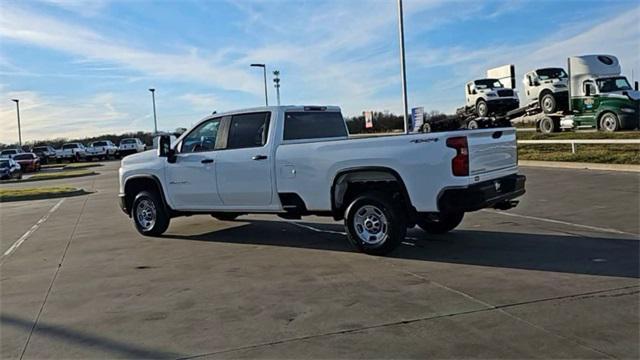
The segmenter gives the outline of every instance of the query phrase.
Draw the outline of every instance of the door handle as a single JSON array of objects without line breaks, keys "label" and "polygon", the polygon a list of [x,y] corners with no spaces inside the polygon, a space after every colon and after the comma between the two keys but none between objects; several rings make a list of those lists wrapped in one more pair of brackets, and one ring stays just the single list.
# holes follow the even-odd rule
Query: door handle
[{"label": "door handle", "polygon": [[254,160],[263,160],[267,159],[267,156],[265,155],[256,155],[251,158]]},{"label": "door handle", "polygon": [[212,163],[215,161],[212,159],[204,159],[200,161],[202,162],[201,163],[205,164]]}]

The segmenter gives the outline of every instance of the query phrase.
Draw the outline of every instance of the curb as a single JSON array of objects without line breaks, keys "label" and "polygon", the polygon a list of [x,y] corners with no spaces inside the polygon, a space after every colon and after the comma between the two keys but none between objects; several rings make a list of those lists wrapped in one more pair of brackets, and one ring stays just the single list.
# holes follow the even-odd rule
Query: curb
[{"label": "curb", "polygon": [[19,183],[36,182],[41,181],[56,180],[60,180],[81,177],[98,175],[99,173],[92,171],[92,172],[84,174],[79,174],[49,178],[38,178],[34,179],[30,178],[18,180],[8,180],[3,182],[3,184],[12,184]]},{"label": "curb", "polygon": [[616,164],[587,163],[579,162],[544,161],[526,160],[519,160],[518,165],[526,167],[545,167],[552,168],[575,169],[600,170],[609,171],[636,172],[640,172],[640,165]]},{"label": "curb", "polygon": [[83,189],[75,189],[75,190],[67,192],[52,194],[42,194],[26,196],[22,196],[6,197],[0,198],[0,203],[12,202],[25,201],[35,200],[52,199],[66,197],[70,197],[83,195],[90,194],[90,192],[88,192]]}]

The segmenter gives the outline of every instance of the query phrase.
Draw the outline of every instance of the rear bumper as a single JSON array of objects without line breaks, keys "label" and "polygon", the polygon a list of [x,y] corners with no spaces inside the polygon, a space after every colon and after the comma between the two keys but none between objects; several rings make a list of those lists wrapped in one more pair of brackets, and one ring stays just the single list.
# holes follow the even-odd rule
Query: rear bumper
[{"label": "rear bumper", "polygon": [[455,188],[445,189],[440,195],[438,199],[438,208],[440,212],[469,212],[492,207],[499,207],[503,208],[505,204],[525,193],[525,186],[526,176],[514,174],[511,175],[478,183],[465,188]]},{"label": "rear bumper", "polygon": [[123,157],[128,155],[133,154],[138,152],[137,149],[119,149],[118,151],[119,155]]}]

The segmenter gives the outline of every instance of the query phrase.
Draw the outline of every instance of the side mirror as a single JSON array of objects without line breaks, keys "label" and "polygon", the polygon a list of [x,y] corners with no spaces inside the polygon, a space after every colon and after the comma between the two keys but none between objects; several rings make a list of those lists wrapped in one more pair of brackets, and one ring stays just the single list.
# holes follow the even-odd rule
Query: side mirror
[{"label": "side mirror", "polygon": [[635,91],[639,91],[639,82],[637,81],[635,81],[635,83],[634,87]]},{"label": "side mirror", "polygon": [[585,96],[587,96],[587,97],[591,96],[591,86],[589,85],[587,85],[585,89]]},{"label": "side mirror", "polygon": [[167,158],[168,162],[172,163],[175,162],[175,153],[171,146],[171,140],[170,136],[166,135],[160,135],[158,142],[158,156]]},{"label": "side mirror", "polygon": [[474,88],[472,91],[473,96],[474,95],[478,94],[477,93],[477,92]]},{"label": "side mirror", "polygon": [[540,82],[537,80],[534,81],[534,86],[540,86]]}]

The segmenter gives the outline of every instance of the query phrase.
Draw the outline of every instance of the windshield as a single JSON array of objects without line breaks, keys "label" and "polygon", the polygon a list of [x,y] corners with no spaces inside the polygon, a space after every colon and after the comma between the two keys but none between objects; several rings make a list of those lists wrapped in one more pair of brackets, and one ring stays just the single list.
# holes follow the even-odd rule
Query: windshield
[{"label": "windshield", "polygon": [[121,144],[135,144],[136,142],[136,140],[134,139],[125,139],[121,141]]},{"label": "windshield", "polygon": [[97,141],[99,142],[95,142],[91,145],[94,147],[103,146],[107,146],[107,143],[104,141]]},{"label": "windshield", "polygon": [[43,152],[48,151],[48,148],[46,147],[34,147],[33,150],[35,152]]},{"label": "windshield", "polygon": [[32,159],[32,155],[30,154],[19,154],[21,155],[16,155],[14,158],[14,160],[30,160]]},{"label": "windshield", "polygon": [[568,77],[565,71],[561,68],[547,68],[543,69],[535,70],[540,80],[556,79],[560,79],[567,78]]},{"label": "windshield", "polygon": [[10,166],[9,161],[5,160],[0,160],[0,168],[9,168]]},{"label": "windshield", "polygon": [[14,154],[18,152],[15,150],[3,150],[0,154],[5,155],[10,154]]},{"label": "windshield", "polygon": [[625,77],[613,77],[611,78],[607,78],[597,79],[597,83],[599,91],[604,93],[609,92],[621,91],[628,90],[633,90],[629,83]]},{"label": "windshield", "polygon": [[64,146],[63,144],[63,149],[73,149],[79,147],[75,144],[65,144]]},{"label": "windshield", "polygon": [[475,80],[474,83],[477,89],[484,89],[491,88],[489,89],[498,88],[503,88],[503,86],[499,80],[495,79],[484,79],[480,80]]}]

